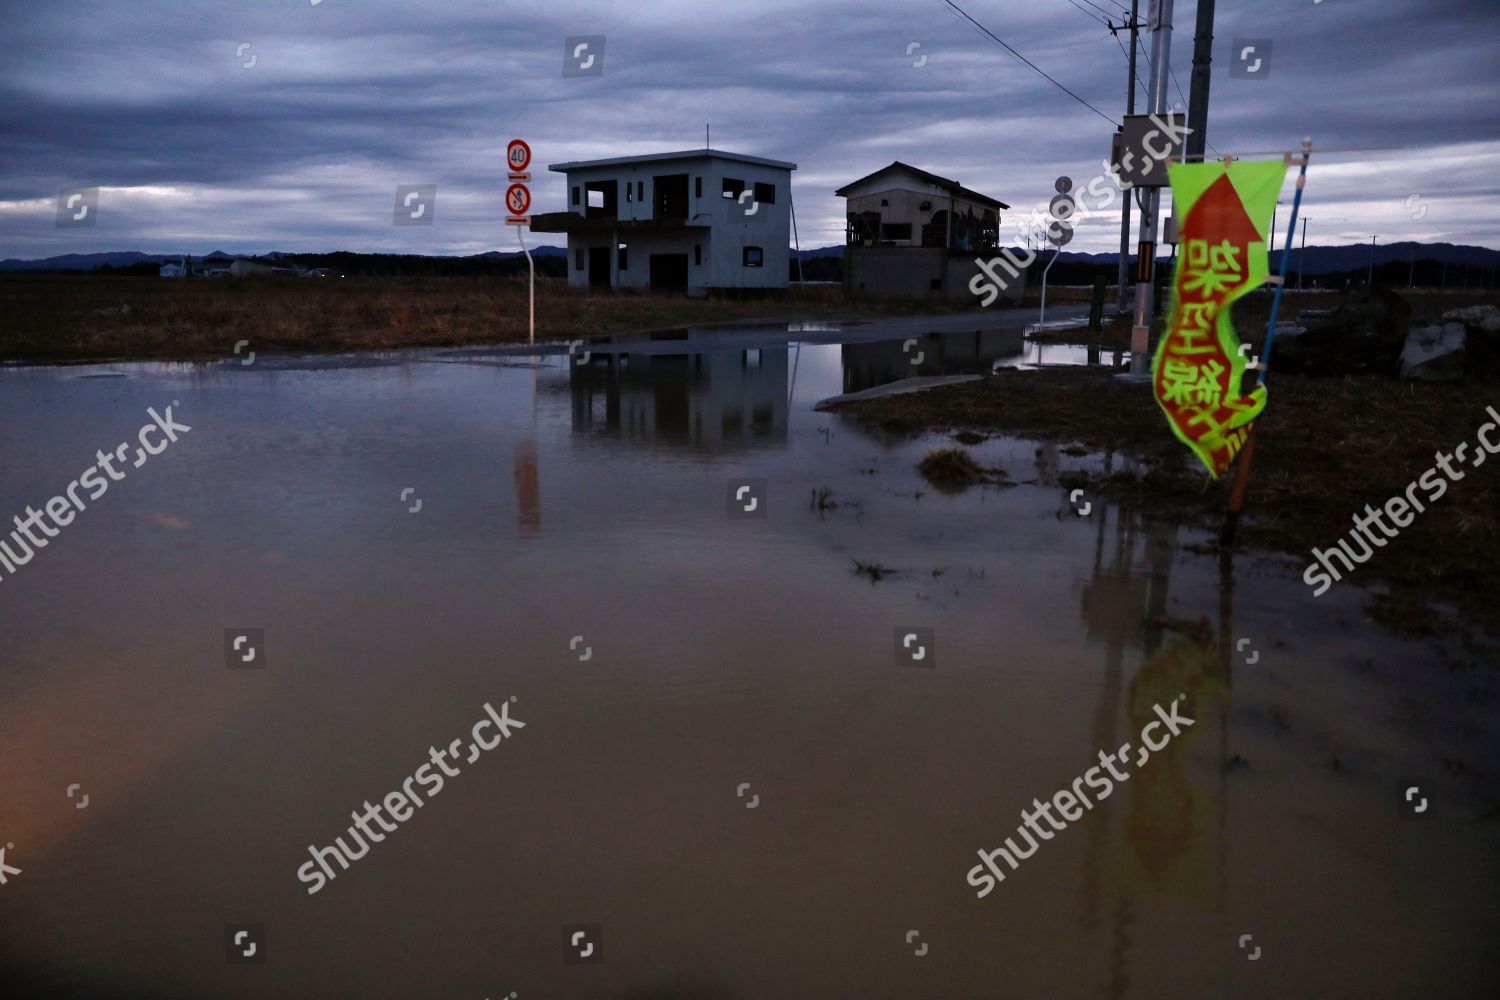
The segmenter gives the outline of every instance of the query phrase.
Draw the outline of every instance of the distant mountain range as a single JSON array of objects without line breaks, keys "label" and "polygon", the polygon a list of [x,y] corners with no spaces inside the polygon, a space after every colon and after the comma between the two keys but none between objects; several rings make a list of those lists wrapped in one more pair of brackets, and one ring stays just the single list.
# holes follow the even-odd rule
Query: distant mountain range
[{"label": "distant mountain range", "polygon": [[[0,271],[48,270],[53,271],[90,271],[102,266],[118,268],[141,264],[158,264],[182,259],[183,254],[149,254],[137,251],[117,251],[83,254],[68,254],[38,259],[26,260],[11,258],[0,261]],[[190,256],[196,261],[232,261],[239,258],[270,260],[330,256],[324,253],[298,253],[275,251],[262,254],[232,254],[217,250],[208,254]],[[454,260],[505,260],[525,257],[522,251],[508,252],[490,251],[484,253],[459,257],[434,257],[429,259]],[[532,248],[533,257],[566,257],[566,249],[549,246]],[[427,259],[422,255],[390,255],[385,256],[407,256]]]},{"label": "distant mountain range", "polygon": [[[1375,245],[1374,265],[1424,260],[1483,269],[1500,269],[1500,251],[1482,247],[1444,243],[1397,242]],[[1338,273],[1366,268],[1370,263],[1370,247],[1368,243],[1336,246],[1307,246],[1305,266],[1308,274]],[[1059,256],[1059,263],[1105,264],[1118,262],[1118,253],[1078,253],[1063,251]],[[1289,269],[1296,272],[1303,251],[1294,244]],[[1273,269],[1279,265],[1281,250],[1279,244],[1272,260]]]},{"label": "distant mountain range", "polygon": [[[1375,265],[1424,260],[1485,270],[1500,269],[1500,250],[1445,243],[1399,242],[1375,246]],[[148,254],[134,250],[83,254],[68,254],[33,260],[7,259],[0,262],[0,271],[90,271],[103,266],[117,268],[179,260],[182,254]],[[1294,246],[1291,270],[1304,266],[1307,274],[1323,274],[1353,271],[1370,265],[1370,246],[1362,244],[1335,246],[1308,246],[1304,252]],[[399,255],[378,253],[358,256],[399,257],[416,261],[427,260],[448,262],[523,259],[522,251],[490,251],[479,254],[460,256]],[[239,256],[263,259],[300,258],[326,258],[335,254],[275,252],[260,254],[231,254],[218,250],[206,255],[193,255],[195,260],[232,260]],[[1116,253],[1063,252],[1059,256],[1059,264],[1110,265],[1119,259]],[[842,259],[844,246],[837,245],[792,252],[794,260]],[[532,248],[533,257],[566,257],[566,248],[550,246]]]}]

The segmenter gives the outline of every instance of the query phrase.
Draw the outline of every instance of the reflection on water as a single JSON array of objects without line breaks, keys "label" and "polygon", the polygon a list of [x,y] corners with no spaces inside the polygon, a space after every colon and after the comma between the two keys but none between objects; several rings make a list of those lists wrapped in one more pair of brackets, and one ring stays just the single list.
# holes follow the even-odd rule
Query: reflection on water
[{"label": "reflection on water", "polygon": [[755,347],[736,350],[646,354],[623,352],[600,354],[585,364],[572,366],[569,380],[574,432],[584,434],[608,434],[628,441],[685,444],[708,449],[738,448],[784,442],[787,431],[789,352],[786,347]]},{"label": "reflection on water", "polygon": [[[1129,461],[1000,437],[972,449],[1023,485],[939,497],[914,472],[921,454],[947,438],[894,439],[810,408],[818,399],[904,377],[915,367],[1024,362],[1034,346],[967,334],[843,343],[742,333],[721,351],[707,334],[600,345],[584,365],[553,353],[529,368],[450,353],[224,366],[123,365],[113,380],[41,368],[0,370],[0,418],[9,429],[0,500],[15,513],[58,492],[149,406],[175,400],[192,433],[102,497],[0,589],[0,841],[21,873],[0,889],[1,974],[10,994],[58,996],[831,996],[1483,996],[1500,917],[1488,896],[1500,832],[1483,817],[1498,744],[1491,673],[1446,670],[1433,645],[1390,638],[1362,618],[1357,592],[1330,592],[1313,605],[1297,578],[1258,556],[1223,562],[1186,549],[1201,533],[1101,501],[1078,517],[1057,477]],[[472,767],[337,882],[310,899],[293,875],[307,853],[472,722],[476,706],[514,694],[525,737]],[[963,875],[1036,798],[1053,795],[1182,692],[1195,726],[981,901]],[[267,924],[267,963],[227,966],[221,932],[231,922]],[[560,927],[602,923],[604,963],[563,965]],[[225,669],[224,629],[265,629],[264,668]],[[933,628],[936,666],[912,670],[893,659],[893,629]],[[1443,811],[1427,822],[1399,818],[1397,783],[1431,780]],[[726,518],[728,484],[765,479],[764,519]],[[854,559],[890,568],[878,584],[851,573]],[[93,801],[81,812],[63,794],[75,782]],[[1248,933],[1265,954],[1252,964],[1238,942]],[[915,928],[932,953],[917,959],[906,937]],[[835,505],[810,510],[807,496],[823,488]]]}]

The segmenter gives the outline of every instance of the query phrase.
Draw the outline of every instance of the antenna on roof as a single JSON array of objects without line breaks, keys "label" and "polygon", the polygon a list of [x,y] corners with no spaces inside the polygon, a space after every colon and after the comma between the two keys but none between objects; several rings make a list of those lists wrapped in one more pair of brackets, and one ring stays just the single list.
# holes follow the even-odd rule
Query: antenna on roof
[{"label": "antenna on roof", "polygon": [[705,123],[705,149],[711,148],[709,124]]}]

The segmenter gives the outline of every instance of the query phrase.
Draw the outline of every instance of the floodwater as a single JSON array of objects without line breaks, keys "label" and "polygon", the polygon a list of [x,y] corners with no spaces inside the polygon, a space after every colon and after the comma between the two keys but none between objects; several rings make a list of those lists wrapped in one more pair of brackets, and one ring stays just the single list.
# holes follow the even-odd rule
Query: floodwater
[{"label": "floodwater", "polygon": [[[824,325],[593,345],[588,364],[500,351],[0,370],[5,515],[43,503],[166,406],[191,430],[114,484],[0,587],[0,842],[10,874],[0,891],[0,992],[7,996],[591,998],[1480,996],[1496,986],[1496,672],[1438,644],[1394,638],[1367,621],[1349,584],[1315,600],[1290,561],[1241,554],[1230,567],[1194,548],[1204,536],[1058,487],[1059,472],[1126,462],[1002,437],[972,450],[1022,484],[945,496],[924,484],[914,466],[941,438],[890,440],[812,404],[903,376],[1089,360],[1083,348],[1023,347],[1015,337],[947,333],[909,344]],[[1066,789],[1180,694],[1193,725],[980,898],[966,879],[978,852],[1016,838],[1021,810]],[[313,895],[297,875],[312,847],[350,840],[350,813],[399,789],[436,749],[468,736],[488,705],[523,723]],[[254,962],[229,962],[235,924],[253,926]],[[232,670],[228,634],[246,633],[257,658]],[[1426,810],[1405,815],[1402,789],[1419,783]],[[854,572],[856,560],[895,571],[877,580]]]}]

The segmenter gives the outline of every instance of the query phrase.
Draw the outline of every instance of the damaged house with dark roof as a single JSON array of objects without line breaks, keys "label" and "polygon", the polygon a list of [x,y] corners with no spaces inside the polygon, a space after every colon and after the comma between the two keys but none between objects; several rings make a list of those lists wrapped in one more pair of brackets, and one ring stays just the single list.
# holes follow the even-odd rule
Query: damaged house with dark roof
[{"label": "damaged house with dark roof", "polygon": [[[905,298],[937,297],[957,301],[973,300],[970,282],[980,272],[977,262],[997,255],[1001,211],[1010,206],[946,178],[898,161],[838,189],[835,194],[846,199],[846,241],[844,263],[844,288],[851,295]],[[1003,283],[1000,298],[1018,302],[1025,288],[1025,271]]]}]

